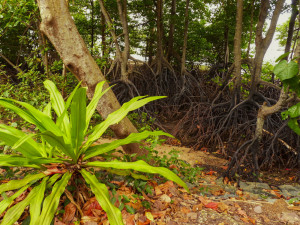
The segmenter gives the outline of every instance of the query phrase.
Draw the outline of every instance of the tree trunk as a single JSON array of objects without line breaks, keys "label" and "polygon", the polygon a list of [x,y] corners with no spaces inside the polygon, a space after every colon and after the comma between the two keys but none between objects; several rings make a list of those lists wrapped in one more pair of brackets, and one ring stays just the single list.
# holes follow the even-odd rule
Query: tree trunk
[{"label": "tree trunk", "polygon": [[184,74],[186,71],[185,63],[186,61],[186,56],[187,44],[188,34],[189,14],[189,4],[190,0],[186,0],[185,16],[184,33],[184,38],[182,54],[181,65],[181,75],[185,75]]},{"label": "tree trunk", "polygon": [[237,6],[236,23],[236,27],[234,41],[234,75],[235,79],[234,88],[234,105],[238,104],[240,100],[240,91],[242,78],[241,75],[241,41],[242,33],[243,13],[243,0],[237,0]]},{"label": "tree trunk", "polygon": [[101,30],[102,46],[102,57],[103,57],[107,54],[106,39],[106,27],[104,15],[101,11]]},{"label": "tree trunk", "polygon": [[[299,12],[297,8],[298,6],[299,0],[292,0],[291,9],[292,7],[292,12],[289,24],[288,33],[287,41],[286,44],[285,49],[285,53],[289,52],[290,50],[293,38],[295,22],[298,14]],[[288,60],[288,56],[286,56],[285,59]]]},{"label": "tree trunk", "polygon": [[[106,80],[87,48],[84,41],[80,35],[70,14],[67,4],[65,0],[38,0],[38,4],[42,20],[40,27],[41,31],[46,34],[49,39],[60,55],[64,63],[71,72],[75,75],[78,80],[82,81],[82,86],[88,87],[87,94],[88,98],[91,99],[94,93],[95,86],[100,82]],[[120,105],[113,92],[110,89],[101,99],[98,104],[97,109],[103,118],[106,119],[109,114],[120,108]],[[120,123],[110,126],[118,138],[126,138],[130,133],[137,132],[136,128],[133,125],[126,117]],[[124,151],[129,154],[136,153],[141,155],[146,153],[140,150],[138,144],[131,144],[129,145],[123,146]],[[107,82],[103,88],[108,88]]]},{"label": "tree trunk", "polygon": [[93,0],[90,1],[91,7],[91,51],[93,55],[94,41],[94,4]]},{"label": "tree trunk", "polygon": [[169,29],[168,42],[167,59],[169,61],[170,61],[172,52],[173,52],[174,39],[175,25],[176,7],[176,0],[172,0],[171,7],[171,12],[169,24]]},{"label": "tree trunk", "polygon": [[163,42],[162,44],[163,36],[163,19],[162,21],[163,13],[163,0],[157,0],[156,13],[157,11],[157,52],[156,56],[157,66],[157,74],[161,72],[162,68],[163,54]]},{"label": "tree trunk", "polygon": [[269,0],[261,0],[261,6],[259,15],[259,19],[257,24],[256,33],[255,45],[256,51],[254,62],[254,65],[253,72],[251,75],[251,86],[250,93],[249,97],[251,97],[256,93],[260,80],[261,72],[263,61],[263,59],[268,48],[273,38],[275,31],[277,22],[285,1],[286,0],[278,0],[276,3],[274,11],[271,19],[271,23],[269,28],[267,31],[265,38],[263,38],[263,27],[265,23],[265,21],[268,15],[268,10],[270,6],[270,4]]},{"label": "tree trunk", "polygon": [[252,39],[253,31],[253,23],[254,11],[255,5],[254,7],[255,1],[256,0],[252,0],[251,7],[251,14],[250,29],[250,33],[248,45],[247,49],[246,58],[249,58],[250,50],[251,43]]},{"label": "tree trunk", "polygon": [[124,40],[125,46],[123,51],[121,51],[121,76],[123,80],[128,80],[128,71],[127,67],[128,61],[130,54],[130,47],[129,34],[127,18],[127,0],[117,0],[119,15],[121,22],[123,30]]},{"label": "tree trunk", "polygon": [[[125,81],[128,81],[128,71],[127,67],[130,50],[129,35],[127,17],[127,2],[126,0],[120,1],[122,0],[117,0],[118,9],[119,15],[123,30],[124,39],[125,47],[123,52],[118,41],[118,38],[112,26],[112,21],[104,5],[104,1],[103,0],[99,0],[100,5],[102,13],[103,13],[106,23],[108,26],[116,47],[116,58],[115,60],[121,64],[121,79]],[[111,64],[116,66],[116,63]],[[111,71],[112,67],[110,70]]]}]

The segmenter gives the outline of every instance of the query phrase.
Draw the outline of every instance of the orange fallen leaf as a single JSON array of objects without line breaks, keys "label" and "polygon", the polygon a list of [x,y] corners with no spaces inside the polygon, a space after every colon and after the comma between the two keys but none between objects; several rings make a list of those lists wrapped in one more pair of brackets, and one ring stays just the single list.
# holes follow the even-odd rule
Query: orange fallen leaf
[{"label": "orange fallen leaf", "polygon": [[216,210],[218,209],[218,203],[214,202],[211,202],[205,205],[206,208],[210,208]]},{"label": "orange fallen leaf", "polygon": [[180,209],[182,213],[183,212],[185,214],[189,213],[191,210],[189,208],[185,207],[181,207]]}]

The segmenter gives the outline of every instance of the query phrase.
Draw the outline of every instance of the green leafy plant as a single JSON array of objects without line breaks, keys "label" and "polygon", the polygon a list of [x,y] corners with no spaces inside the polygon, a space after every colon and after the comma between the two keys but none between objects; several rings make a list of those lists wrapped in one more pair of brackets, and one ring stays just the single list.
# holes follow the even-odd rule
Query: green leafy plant
[{"label": "green leafy plant", "polygon": [[[0,166],[15,167],[29,167],[36,170],[36,174],[29,174],[21,180],[13,180],[0,186],[0,192],[4,197],[0,204],[0,214],[4,212],[11,204],[19,196],[28,188],[33,187],[25,199],[8,209],[1,224],[12,224],[19,219],[26,206],[30,207],[30,224],[50,224],[58,206],[60,198],[72,177],[78,174],[82,176],[91,189],[100,205],[107,214],[110,224],[123,224],[121,211],[111,203],[107,187],[96,178],[91,172],[93,167],[104,169],[134,170],[146,173],[157,173],[168,179],[173,181],[187,189],[186,184],[174,173],[164,167],[153,167],[141,160],[134,162],[124,162],[116,160],[110,161],[89,161],[92,157],[107,153],[122,145],[140,141],[150,136],[166,135],[171,137],[171,135],[160,131],[145,131],[141,133],[132,133],[126,138],[109,143],[98,145],[94,144],[110,125],[118,123],[131,111],[135,110],[151,101],[159,99],[164,97],[151,97],[139,96],[123,104],[121,108],[112,113],[102,122],[89,130],[89,123],[99,100],[108,89],[103,90],[104,81],[96,86],[94,95],[90,103],[86,106],[86,88],[77,86],[65,102],[53,82],[47,80],[43,83],[50,94],[50,102],[41,112],[30,104],[7,98],[0,98],[0,105],[13,111],[28,122],[35,125],[39,132],[35,134],[27,134],[13,127],[5,125],[0,125],[0,140],[14,149],[16,154],[10,155],[0,154]],[[13,196],[5,197],[5,191],[17,190]],[[52,120],[52,115],[55,111],[56,121]],[[47,195],[47,188],[51,188],[51,193]]]},{"label": "green leafy plant", "polygon": [[[296,61],[294,60],[293,60],[289,62],[286,60],[280,60],[282,59],[288,55],[288,53],[286,53],[279,57],[276,61],[276,62],[280,61],[274,68],[274,73],[281,81],[286,89],[289,88],[289,90],[293,92],[299,97],[300,97],[300,82],[299,67]],[[298,121],[300,114],[300,103],[298,103],[290,107],[285,111],[281,113],[281,115],[283,120],[289,119],[288,124],[289,127],[295,132],[299,135],[300,135],[300,127]]]}]

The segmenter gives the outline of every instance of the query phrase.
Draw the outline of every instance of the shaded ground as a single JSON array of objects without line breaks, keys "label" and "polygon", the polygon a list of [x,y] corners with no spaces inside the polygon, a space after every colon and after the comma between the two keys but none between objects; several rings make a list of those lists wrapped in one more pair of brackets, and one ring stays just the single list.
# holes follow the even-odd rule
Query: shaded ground
[{"label": "shaded ground", "polygon": [[[144,195],[144,198],[151,202],[151,209],[146,210],[142,207],[138,207],[138,204],[131,205],[137,208],[136,213],[132,215],[123,211],[123,216],[127,224],[166,224],[170,225],[177,224],[216,224],[220,225],[243,224],[300,224],[300,186],[295,184],[291,185],[281,185],[284,181],[291,183],[293,180],[282,176],[292,172],[289,170],[281,170],[286,173],[276,174],[280,170],[274,172],[270,185],[266,183],[241,182],[239,187],[236,183],[220,178],[221,172],[226,169],[227,160],[219,158],[205,151],[207,149],[202,149],[202,151],[194,151],[188,148],[164,144],[155,148],[161,156],[169,153],[175,149],[179,151],[178,157],[183,160],[194,166],[206,167],[204,171],[200,174],[201,178],[199,182],[195,184],[188,184],[191,190],[191,194],[169,181],[163,184],[157,186],[153,185],[155,192],[153,195]],[[103,140],[104,143],[111,140]],[[270,172],[266,177],[272,175]],[[129,192],[130,188],[126,190]]]}]

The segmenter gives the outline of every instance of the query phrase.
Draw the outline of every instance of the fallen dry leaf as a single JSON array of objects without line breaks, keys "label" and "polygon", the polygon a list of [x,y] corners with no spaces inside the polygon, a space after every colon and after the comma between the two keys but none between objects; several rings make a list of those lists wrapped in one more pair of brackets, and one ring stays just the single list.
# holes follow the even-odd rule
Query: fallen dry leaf
[{"label": "fallen dry leaf", "polygon": [[205,205],[206,208],[210,208],[216,210],[218,209],[218,203],[214,202],[211,202]]},{"label": "fallen dry leaf", "polygon": [[228,210],[229,206],[226,204],[222,202],[221,201],[218,205],[218,211],[222,212],[226,212]]},{"label": "fallen dry leaf", "polygon": [[76,211],[76,206],[72,203],[68,203],[70,204],[66,205],[64,214],[63,215],[62,221],[65,223],[70,223],[74,218]]}]

